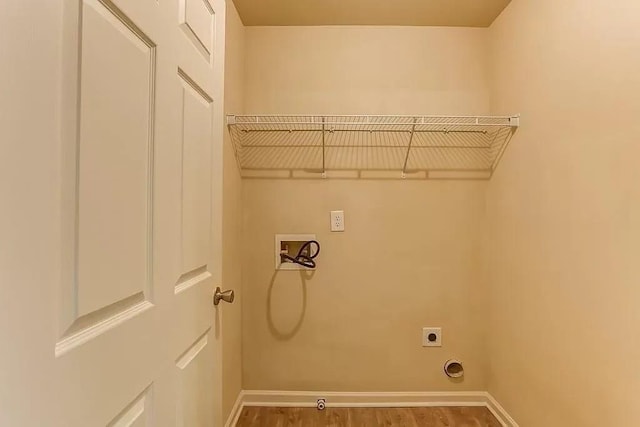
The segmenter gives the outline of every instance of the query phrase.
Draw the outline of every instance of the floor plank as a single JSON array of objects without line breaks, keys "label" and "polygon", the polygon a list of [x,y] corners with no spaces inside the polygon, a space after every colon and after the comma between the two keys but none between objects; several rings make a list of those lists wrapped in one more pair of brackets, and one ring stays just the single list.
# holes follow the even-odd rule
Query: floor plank
[{"label": "floor plank", "polygon": [[312,408],[253,407],[244,407],[238,420],[237,427],[250,427],[254,426],[267,427],[360,427],[364,426],[383,427],[501,427],[499,423],[486,407],[431,407],[409,408],[333,408],[329,407],[322,411]]}]

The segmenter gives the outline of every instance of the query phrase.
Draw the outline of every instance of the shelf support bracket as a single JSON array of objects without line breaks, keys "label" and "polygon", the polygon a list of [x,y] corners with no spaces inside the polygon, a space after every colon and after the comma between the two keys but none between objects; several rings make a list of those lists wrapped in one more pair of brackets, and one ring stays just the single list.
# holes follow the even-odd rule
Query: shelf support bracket
[{"label": "shelf support bracket", "polygon": [[404,178],[402,179],[406,178],[406,169],[411,148],[417,122],[418,122],[418,118],[416,117],[413,122],[412,128],[410,132],[410,136],[406,153],[403,165],[401,177]]},{"label": "shelf support bracket", "polygon": [[327,174],[326,175],[325,160],[325,117],[322,117],[322,178],[326,178]]}]

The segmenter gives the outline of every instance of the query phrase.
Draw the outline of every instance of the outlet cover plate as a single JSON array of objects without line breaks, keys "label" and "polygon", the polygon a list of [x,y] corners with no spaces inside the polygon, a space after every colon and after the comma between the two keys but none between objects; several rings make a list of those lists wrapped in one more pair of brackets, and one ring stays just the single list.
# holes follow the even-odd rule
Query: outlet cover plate
[{"label": "outlet cover plate", "polygon": [[440,327],[425,327],[422,331],[422,347],[442,347],[442,331]]},{"label": "outlet cover plate", "polygon": [[330,226],[331,232],[342,232],[345,230],[344,211],[340,210],[335,211],[331,211],[330,216],[331,221]]}]

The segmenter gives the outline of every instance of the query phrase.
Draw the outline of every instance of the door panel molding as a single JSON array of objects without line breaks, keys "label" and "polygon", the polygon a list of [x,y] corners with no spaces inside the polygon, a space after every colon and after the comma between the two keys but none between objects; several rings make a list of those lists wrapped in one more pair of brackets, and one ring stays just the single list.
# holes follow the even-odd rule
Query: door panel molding
[{"label": "door panel molding", "polygon": [[181,98],[182,102],[180,119],[182,131],[181,140],[182,171],[181,184],[181,252],[183,273],[175,284],[175,295],[195,286],[206,283],[212,276],[208,269],[212,249],[211,234],[211,158],[212,152],[211,141],[213,130],[213,100],[201,86],[182,69],[178,67],[178,74],[182,89]]},{"label": "door panel molding", "polygon": [[203,266],[195,269],[182,275],[178,280],[176,284],[174,292],[176,295],[182,292],[207,280],[212,277],[211,273],[207,269],[207,265]]},{"label": "door panel molding", "polygon": [[198,337],[195,341],[176,361],[176,365],[179,369],[184,370],[198,355],[204,348],[208,343],[208,334],[211,328],[208,328],[203,334]]},{"label": "door panel molding", "polygon": [[119,414],[106,427],[151,427],[153,418],[151,408],[153,395],[152,390],[153,384],[151,384],[139,395]]},{"label": "door panel molding", "polygon": [[[65,95],[66,118],[63,123],[63,168],[62,193],[63,197],[62,252],[63,266],[59,312],[58,338],[54,354],[58,356],[153,307],[153,227],[155,87],[156,81],[156,43],[119,8],[109,0],[82,0],[70,6],[69,14],[76,17],[75,34],[67,33],[67,40],[75,40],[78,49],[66,58],[66,64],[76,64],[63,86],[70,90]],[[114,55],[123,62],[114,63]],[[105,263],[105,252],[111,259]],[[117,179],[123,183],[118,188]]]},{"label": "door panel molding", "polygon": [[208,0],[179,0],[179,25],[183,32],[193,45],[203,56],[208,63],[211,63],[213,59],[211,51],[214,45],[215,29],[215,12]]},{"label": "door panel molding", "polygon": [[176,360],[177,376],[176,427],[184,427],[213,425],[213,408],[206,403],[212,399],[213,388],[208,386],[202,387],[203,382],[213,381],[213,364],[208,360],[213,357],[209,340],[211,328],[207,328],[205,332],[197,338],[181,356]]},{"label": "door panel molding", "polygon": [[150,309],[154,306],[151,302],[144,300],[144,296],[140,293],[90,314],[77,319],[69,330],[55,345],[55,356],[60,357],[75,348],[95,338],[113,328],[128,321]]}]

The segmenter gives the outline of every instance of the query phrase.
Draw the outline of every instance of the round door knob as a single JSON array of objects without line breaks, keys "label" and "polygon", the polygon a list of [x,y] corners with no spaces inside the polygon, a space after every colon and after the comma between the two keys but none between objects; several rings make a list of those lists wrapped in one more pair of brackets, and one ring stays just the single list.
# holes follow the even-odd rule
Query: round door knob
[{"label": "round door knob", "polygon": [[215,291],[213,301],[215,306],[219,304],[221,300],[226,302],[229,303],[233,303],[235,296],[234,292],[235,291],[231,290],[222,291],[220,287],[217,287]]}]

